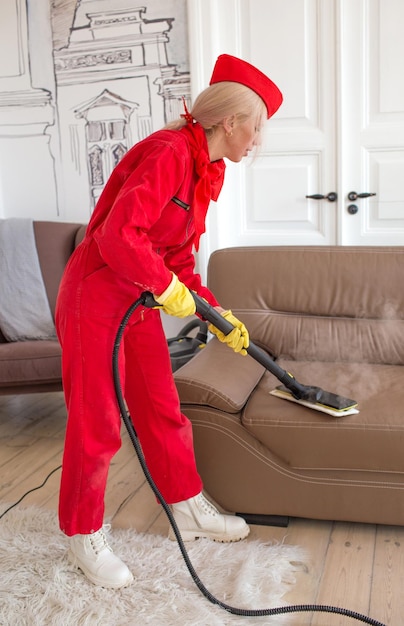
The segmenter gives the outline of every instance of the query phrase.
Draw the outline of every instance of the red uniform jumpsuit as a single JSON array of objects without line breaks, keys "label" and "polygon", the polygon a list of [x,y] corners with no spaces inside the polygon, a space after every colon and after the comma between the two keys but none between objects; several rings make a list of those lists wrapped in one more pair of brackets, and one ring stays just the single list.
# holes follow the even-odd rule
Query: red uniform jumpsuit
[{"label": "red uniform jumpsuit", "polygon": [[[133,147],[115,168],[98,202],[88,226],[85,239],[71,257],[61,283],[56,310],[56,325],[62,348],[63,383],[68,413],[59,506],[60,527],[67,535],[86,534],[96,531],[102,526],[104,513],[104,496],[110,461],[121,445],[120,435],[121,421],[112,378],[112,350],[119,324],[130,305],[147,289],[158,296],[168,287],[174,271],[181,281],[214,305],[219,304],[194,271],[195,264],[192,250],[204,228],[205,217],[210,198],[217,199],[223,181],[224,161],[210,163],[205,133],[200,125],[188,123],[183,129],[158,131]],[[131,317],[122,340],[119,358],[120,375],[125,398],[149,468],[158,487],[169,504],[193,497],[202,490],[202,483],[195,464],[191,424],[180,411],[178,397],[172,374],[168,348],[158,310],[139,307]]]}]

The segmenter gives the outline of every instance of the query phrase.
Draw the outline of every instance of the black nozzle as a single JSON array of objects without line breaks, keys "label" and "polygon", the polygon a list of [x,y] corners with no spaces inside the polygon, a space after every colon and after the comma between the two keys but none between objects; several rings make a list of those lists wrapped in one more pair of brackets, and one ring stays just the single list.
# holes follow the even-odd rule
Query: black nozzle
[{"label": "black nozzle", "polygon": [[146,291],[142,293],[141,297],[141,301],[143,305],[149,308],[158,307],[162,306],[154,299],[153,293]]}]

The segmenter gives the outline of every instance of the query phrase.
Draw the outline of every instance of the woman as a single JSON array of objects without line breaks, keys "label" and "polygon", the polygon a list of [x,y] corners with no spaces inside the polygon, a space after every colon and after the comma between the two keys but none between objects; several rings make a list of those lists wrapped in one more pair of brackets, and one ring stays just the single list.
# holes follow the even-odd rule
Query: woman
[{"label": "woman", "polygon": [[[277,87],[255,67],[236,57],[221,54],[215,65],[209,87],[199,95],[190,113],[186,109],[182,119],[151,135],[133,147],[115,168],[95,208],[83,241],[71,257],[62,281],[57,302],[56,325],[62,347],[63,379],[68,415],[60,493],[59,516],[61,530],[70,537],[70,559],[94,584],[114,588],[125,586],[133,580],[132,572],[109,548],[103,529],[104,497],[110,461],[121,445],[120,434],[121,423],[113,383],[111,363],[114,340],[124,313],[143,291],[151,291],[165,313],[183,318],[196,312],[190,288],[216,307],[220,305],[194,271],[193,246],[197,249],[210,199],[216,200],[222,187],[225,167],[223,157],[237,163],[258,144],[262,125],[280,106],[282,97]],[[236,541],[248,536],[249,529],[243,518],[219,513],[202,495],[202,482],[196,468],[190,422],[181,412],[172,373],[167,343],[158,310],[139,307],[131,317],[123,338],[119,366],[125,398],[151,473],[162,495],[170,505],[184,541],[205,536],[220,541]],[[227,337],[212,328],[219,338],[241,354],[248,346],[248,334],[243,324],[228,312],[219,309],[237,327]]]}]

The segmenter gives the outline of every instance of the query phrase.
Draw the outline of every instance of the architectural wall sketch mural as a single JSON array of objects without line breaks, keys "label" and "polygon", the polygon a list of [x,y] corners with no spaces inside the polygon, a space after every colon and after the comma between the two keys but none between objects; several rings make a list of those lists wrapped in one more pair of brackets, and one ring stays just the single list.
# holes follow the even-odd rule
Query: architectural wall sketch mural
[{"label": "architectural wall sketch mural", "polygon": [[182,113],[182,96],[190,100],[190,81],[188,63],[186,0],[147,0],[138,7],[128,0],[7,0],[2,0],[0,30],[0,91],[0,217],[23,216],[86,222],[113,168],[132,145],[173,119]]}]

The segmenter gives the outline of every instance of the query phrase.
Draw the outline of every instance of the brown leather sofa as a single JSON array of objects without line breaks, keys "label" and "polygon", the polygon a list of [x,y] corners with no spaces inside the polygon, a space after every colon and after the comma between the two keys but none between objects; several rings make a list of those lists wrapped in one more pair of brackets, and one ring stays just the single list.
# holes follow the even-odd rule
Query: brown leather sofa
[{"label": "brown leather sofa", "polygon": [[[0,395],[27,393],[47,391],[57,391],[62,389],[61,374],[61,349],[57,340],[35,340],[7,342],[0,329]],[[84,236],[85,226],[80,224],[44,221],[34,221],[34,228],[35,240],[42,274],[51,310],[54,315],[57,292],[63,271],[68,260],[74,249]]]},{"label": "brown leather sofa", "polygon": [[360,414],[336,418],[273,396],[268,392],[281,383],[249,356],[238,355],[214,338],[204,350],[175,373],[183,411],[192,420],[198,466],[208,493],[226,510],[258,516],[280,516],[404,525],[404,247],[244,247],[215,251],[209,260],[208,284],[222,305],[244,321],[254,342],[276,358],[277,362],[304,384],[314,385],[357,400]]}]

